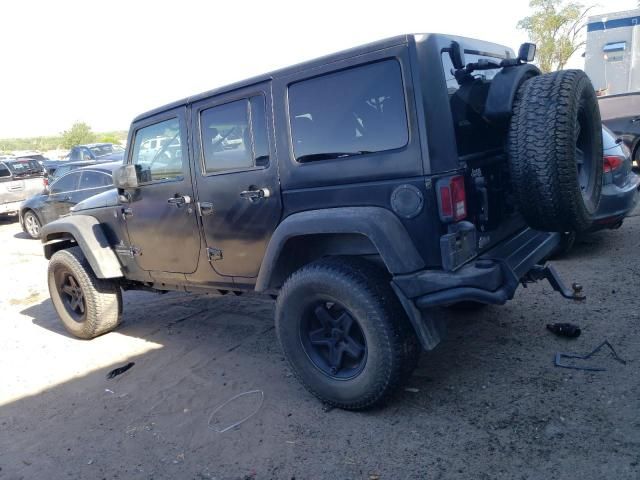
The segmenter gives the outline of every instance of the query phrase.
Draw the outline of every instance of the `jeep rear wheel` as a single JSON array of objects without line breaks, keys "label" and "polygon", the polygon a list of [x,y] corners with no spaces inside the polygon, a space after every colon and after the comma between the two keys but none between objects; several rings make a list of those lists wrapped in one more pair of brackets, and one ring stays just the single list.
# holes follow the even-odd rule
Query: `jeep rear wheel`
[{"label": "jeep rear wheel", "polygon": [[416,367],[420,349],[416,338],[408,323],[406,315],[390,287],[385,274],[374,265],[361,259],[344,257],[335,257],[318,261],[295,272],[282,287],[276,306],[276,329],[281,345],[295,375],[308,390],[324,402],[345,409],[363,409],[385,402]]},{"label": "jeep rear wheel", "polygon": [[53,304],[65,328],[74,336],[84,339],[91,339],[115,329],[120,322],[122,310],[122,300],[120,288],[115,282],[97,278],[91,268],[79,247],[74,247],[69,249],[56,252],[50,259],[48,271],[48,287]]},{"label": "jeep rear wheel", "polygon": [[592,225],[600,200],[603,170],[601,121],[596,95],[589,79],[584,72],[577,70],[566,70],[530,78],[517,91],[508,139],[508,155],[512,181],[517,205],[529,226],[538,230],[563,232],[570,231],[582,232]]}]

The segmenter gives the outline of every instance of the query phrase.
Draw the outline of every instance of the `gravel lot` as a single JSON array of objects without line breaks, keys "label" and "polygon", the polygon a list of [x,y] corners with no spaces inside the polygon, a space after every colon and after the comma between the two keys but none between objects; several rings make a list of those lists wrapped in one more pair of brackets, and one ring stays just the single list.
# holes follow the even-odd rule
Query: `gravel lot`
[{"label": "gravel lot", "polygon": [[[634,216],[619,230],[596,234],[582,241],[569,256],[554,263],[565,279],[582,283],[589,300],[579,305],[563,299],[544,283],[518,290],[515,300],[503,307],[490,307],[478,314],[450,313],[450,337],[433,352],[423,354],[420,365],[405,390],[386,408],[362,413],[326,409],[293,379],[281,354],[272,326],[273,301],[259,296],[225,297],[182,294],[125,293],[124,323],[117,331],[89,342],[73,339],[63,330],[49,301],[40,243],[25,238],[14,218],[0,221],[1,268],[0,289],[0,479],[40,478],[155,479],[405,479],[471,478],[476,479],[640,479],[640,334],[638,288],[640,281],[640,217]],[[584,372],[553,367],[554,352],[588,352],[606,338],[627,362],[624,366],[603,351],[590,363],[607,367],[607,372]],[[212,428],[241,419],[259,406],[259,395],[240,397],[212,416],[215,408],[239,393],[258,389],[265,395],[257,414],[235,429],[220,434]],[[560,339],[544,329],[548,321],[575,321],[584,332],[575,340]],[[109,380],[106,373],[131,361],[136,363],[128,372]]]}]

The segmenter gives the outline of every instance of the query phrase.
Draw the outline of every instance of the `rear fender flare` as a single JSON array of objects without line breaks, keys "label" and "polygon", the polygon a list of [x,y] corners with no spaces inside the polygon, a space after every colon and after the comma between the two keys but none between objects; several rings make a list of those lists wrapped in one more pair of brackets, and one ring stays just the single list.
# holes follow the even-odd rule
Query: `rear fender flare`
[{"label": "rear fender flare", "polygon": [[280,285],[274,285],[274,275],[282,258],[287,255],[286,246],[288,241],[297,237],[332,234],[354,234],[366,237],[377,251],[389,272],[393,275],[417,271],[424,268],[425,264],[401,221],[390,211],[381,207],[343,207],[301,212],[289,216],[278,226],[270,240],[261,265],[255,287],[256,291],[264,291]]}]

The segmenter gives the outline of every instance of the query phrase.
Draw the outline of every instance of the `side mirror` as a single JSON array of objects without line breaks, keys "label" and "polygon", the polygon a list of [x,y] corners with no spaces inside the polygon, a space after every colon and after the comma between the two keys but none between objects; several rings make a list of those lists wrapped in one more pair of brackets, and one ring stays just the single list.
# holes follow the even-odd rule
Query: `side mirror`
[{"label": "side mirror", "polygon": [[532,43],[523,43],[520,47],[518,53],[518,59],[522,62],[528,63],[533,61],[535,57],[536,51],[536,44]]},{"label": "side mirror", "polygon": [[449,49],[449,55],[454,69],[458,70],[464,68],[466,64],[463,50],[459,43],[453,40]]},{"label": "side mirror", "polygon": [[131,164],[127,164],[121,166],[113,172],[113,183],[116,188],[121,189],[133,189],[138,188],[138,179],[135,166]]}]

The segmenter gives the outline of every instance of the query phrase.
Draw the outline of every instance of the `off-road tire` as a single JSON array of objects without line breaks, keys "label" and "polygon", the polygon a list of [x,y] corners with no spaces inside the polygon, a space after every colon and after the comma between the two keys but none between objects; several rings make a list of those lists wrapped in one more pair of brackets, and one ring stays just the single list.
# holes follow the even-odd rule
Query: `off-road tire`
[{"label": "off-road tire", "polygon": [[[39,239],[41,235],[40,234],[41,224],[38,218],[35,213],[31,210],[27,210],[23,216],[23,231],[33,239]],[[34,222],[31,227],[28,222]]]},{"label": "off-road tire", "polygon": [[[516,95],[508,136],[507,149],[512,183],[517,206],[529,226],[538,230],[563,232],[570,231],[583,232],[591,226],[600,201],[603,168],[601,120],[596,96],[589,78],[581,70],[566,70],[533,77],[522,84]],[[578,179],[577,145],[584,153],[584,195]]]},{"label": "off-road tire", "polygon": [[[97,278],[80,248],[76,246],[68,249],[58,251],[50,259],[48,270],[48,287],[53,304],[66,330],[73,335],[82,339],[91,339],[111,331],[117,327],[121,320],[122,306],[122,296],[120,288],[114,281]],[[74,318],[73,313],[69,310],[60,285],[57,285],[56,276],[62,273],[67,272],[74,277],[84,297],[84,314],[81,319]]]},{"label": "off-road tire", "polygon": [[[360,410],[384,404],[410,375],[418,363],[421,348],[405,313],[390,285],[388,275],[384,271],[368,261],[355,257],[330,257],[310,264],[293,273],[286,281],[279,294],[276,304],[276,330],[282,348],[294,374],[303,386],[322,401],[335,407],[352,410]],[[313,303],[320,301],[333,301],[344,306],[361,328],[366,342],[366,362],[361,372],[352,379],[337,379],[328,375],[315,365],[303,346],[301,329],[304,313]]]}]

